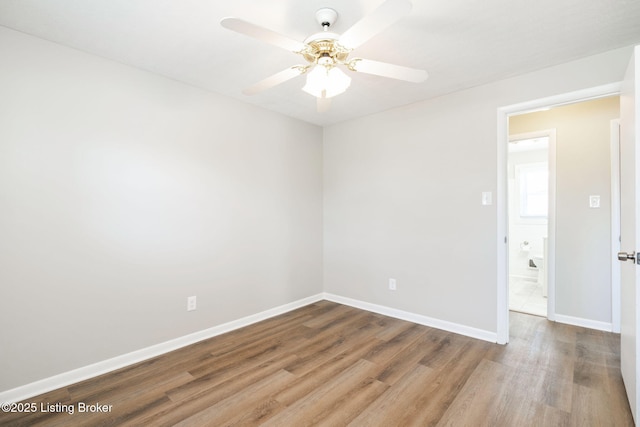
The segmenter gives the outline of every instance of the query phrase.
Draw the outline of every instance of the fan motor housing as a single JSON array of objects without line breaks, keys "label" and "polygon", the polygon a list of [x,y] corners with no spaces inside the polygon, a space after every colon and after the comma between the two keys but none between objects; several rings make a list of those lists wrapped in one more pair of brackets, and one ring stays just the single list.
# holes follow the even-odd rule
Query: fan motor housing
[{"label": "fan motor housing", "polygon": [[302,53],[303,57],[310,63],[317,63],[318,59],[330,57],[334,63],[337,62],[343,63],[349,55],[349,51],[338,44],[335,40],[327,39],[320,39],[318,40],[314,40],[306,43],[308,47]]}]

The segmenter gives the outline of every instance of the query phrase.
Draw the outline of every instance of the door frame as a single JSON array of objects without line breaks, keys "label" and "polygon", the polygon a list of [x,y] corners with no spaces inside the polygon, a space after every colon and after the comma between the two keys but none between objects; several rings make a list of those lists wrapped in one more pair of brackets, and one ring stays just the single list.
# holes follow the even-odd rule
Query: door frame
[{"label": "door frame", "polygon": [[553,96],[527,101],[521,103],[504,106],[497,109],[497,150],[498,158],[496,207],[497,213],[497,343],[504,344],[509,343],[509,312],[508,289],[508,243],[507,166],[507,155],[509,136],[508,122],[509,116],[545,110],[557,106],[610,96],[620,95],[621,82],[617,82]]},{"label": "door frame", "polygon": [[621,251],[621,222],[620,214],[621,204],[620,161],[620,119],[610,120],[610,142],[611,164],[611,253],[612,259],[611,276],[612,290],[611,294],[612,298],[612,332],[616,333],[620,333],[621,329],[621,266],[616,254]]}]

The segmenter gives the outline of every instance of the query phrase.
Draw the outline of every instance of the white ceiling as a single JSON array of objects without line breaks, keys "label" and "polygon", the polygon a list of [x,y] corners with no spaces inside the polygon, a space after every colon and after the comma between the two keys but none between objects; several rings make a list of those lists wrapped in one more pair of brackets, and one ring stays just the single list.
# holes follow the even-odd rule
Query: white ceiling
[{"label": "white ceiling", "polygon": [[428,70],[430,77],[425,83],[416,84],[362,74],[352,74],[352,83],[347,92],[334,98],[329,112],[317,113],[315,98],[300,90],[304,83],[302,76],[254,96],[243,96],[242,89],[279,71],[305,62],[300,56],[222,28],[219,23],[223,17],[235,16],[301,41],[320,30],[314,15],[320,7],[331,7],[338,11],[340,17],[331,30],[341,33],[381,4],[383,0],[282,0],[276,1],[240,0],[0,0],[0,25],[117,61],[316,124],[325,125],[377,112],[617,48],[640,43],[640,0],[415,0],[410,14],[360,47],[351,55]]}]

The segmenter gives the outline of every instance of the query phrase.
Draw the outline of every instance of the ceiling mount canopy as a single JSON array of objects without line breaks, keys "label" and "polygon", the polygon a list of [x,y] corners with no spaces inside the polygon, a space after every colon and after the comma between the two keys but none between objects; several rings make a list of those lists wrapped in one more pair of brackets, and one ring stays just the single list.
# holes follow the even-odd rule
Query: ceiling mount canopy
[{"label": "ceiling mount canopy", "polygon": [[322,26],[325,31],[332,25],[336,22],[338,16],[337,12],[333,9],[329,8],[321,8],[316,13],[316,19],[318,23]]},{"label": "ceiling mount canopy", "polygon": [[307,80],[303,90],[317,98],[318,112],[326,111],[329,107],[329,99],[346,91],[352,80],[344,71],[359,72],[417,83],[425,81],[428,75],[426,71],[382,62],[358,58],[348,59],[351,52],[410,12],[412,5],[408,0],[387,0],[370,14],[364,17],[341,35],[328,31],[338,18],[338,14],[334,9],[326,8],[319,9],[316,13],[316,19],[322,30],[301,42],[240,19],[231,17],[222,19],[221,25],[226,28],[291,51],[302,56],[306,61],[307,65],[296,65],[273,75],[244,90],[243,94],[252,95],[280,84],[303,74],[307,74]]}]

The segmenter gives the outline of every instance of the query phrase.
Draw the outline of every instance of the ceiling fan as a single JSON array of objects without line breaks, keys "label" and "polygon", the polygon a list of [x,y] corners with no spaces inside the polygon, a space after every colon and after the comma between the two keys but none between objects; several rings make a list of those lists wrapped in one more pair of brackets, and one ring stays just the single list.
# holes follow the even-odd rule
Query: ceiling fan
[{"label": "ceiling fan", "polygon": [[412,5],[409,0],[387,0],[370,14],[364,17],[341,35],[328,31],[337,19],[338,15],[334,9],[322,8],[316,12],[316,20],[322,27],[323,31],[310,36],[301,42],[241,19],[232,17],[221,19],[221,25],[228,29],[291,51],[302,56],[308,62],[303,65],[295,65],[266,78],[243,90],[244,95],[252,95],[280,84],[303,74],[307,74],[306,85],[301,89],[317,98],[317,107],[319,112],[327,111],[330,105],[330,98],[344,92],[349,87],[351,79],[341,68],[354,72],[358,72],[418,83],[425,81],[428,76],[426,71],[388,63],[359,58],[348,58],[351,52],[410,12]]}]

